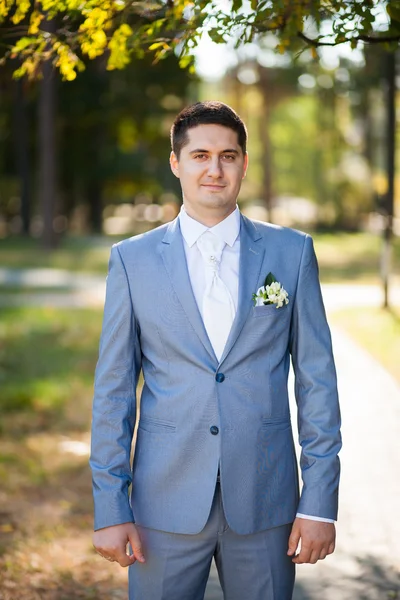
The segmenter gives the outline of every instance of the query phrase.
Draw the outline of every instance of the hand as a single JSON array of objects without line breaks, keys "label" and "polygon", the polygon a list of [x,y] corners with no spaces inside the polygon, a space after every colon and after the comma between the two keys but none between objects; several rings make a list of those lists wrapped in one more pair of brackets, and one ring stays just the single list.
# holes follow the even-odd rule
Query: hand
[{"label": "hand", "polygon": [[[319,560],[323,560],[329,554],[333,554],[335,547],[335,541],[336,533],[334,524],[325,522],[315,521],[297,517],[293,524],[291,534],[289,538],[288,555],[293,557],[292,562],[299,564],[309,563],[314,564]],[[300,539],[301,541],[301,548],[299,553],[295,555]]]},{"label": "hand", "polygon": [[[145,563],[140,538],[136,526],[130,522],[104,528],[94,532],[93,537],[93,545],[96,551],[103,557],[112,562],[118,562],[123,568],[132,565],[136,560],[142,563]],[[132,545],[132,554],[128,556],[126,549],[128,542]]]}]

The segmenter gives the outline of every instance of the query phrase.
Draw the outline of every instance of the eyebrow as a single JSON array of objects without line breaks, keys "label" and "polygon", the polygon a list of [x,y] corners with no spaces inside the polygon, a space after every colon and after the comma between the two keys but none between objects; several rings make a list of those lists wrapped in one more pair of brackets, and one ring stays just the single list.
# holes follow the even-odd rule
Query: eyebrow
[{"label": "eyebrow", "polygon": [[[239,155],[239,151],[233,148],[229,148],[224,150],[223,150],[219,153],[221,154],[228,153],[232,153],[238,155]],[[209,153],[210,151],[208,150],[199,148],[199,149],[192,150],[189,154],[202,153]]]}]

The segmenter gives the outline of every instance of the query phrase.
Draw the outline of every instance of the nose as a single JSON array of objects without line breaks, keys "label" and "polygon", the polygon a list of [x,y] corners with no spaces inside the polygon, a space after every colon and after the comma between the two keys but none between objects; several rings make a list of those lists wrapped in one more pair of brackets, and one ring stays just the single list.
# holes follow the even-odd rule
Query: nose
[{"label": "nose", "polygon": [[210,160],[208,171],[208,176],[214,178],[214,179],[221,178],[222,176],[222,168],[221,163],[219,157],[215,157]]}]

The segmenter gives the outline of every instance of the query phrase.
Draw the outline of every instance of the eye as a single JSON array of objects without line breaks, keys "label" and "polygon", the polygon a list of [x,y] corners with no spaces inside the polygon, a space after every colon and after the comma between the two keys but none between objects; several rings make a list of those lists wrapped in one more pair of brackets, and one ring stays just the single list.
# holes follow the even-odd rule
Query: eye
[{"label": "eye", "polygon": [[236,157],[235,155],[226,154],[222,156],[223,159],[229,161],[234,161]]},{"label": "eye", "polygon": [[195,156],[194,154],[194,159],[199,159],[201,160],[208,157],[207,156],[206,154],[196,154]]}]

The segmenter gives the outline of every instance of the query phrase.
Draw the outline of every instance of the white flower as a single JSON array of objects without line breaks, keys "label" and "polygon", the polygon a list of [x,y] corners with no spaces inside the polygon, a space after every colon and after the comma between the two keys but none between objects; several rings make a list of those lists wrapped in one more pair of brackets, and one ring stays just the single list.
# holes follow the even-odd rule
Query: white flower
[{"label": "white flower", "polygon": [[264,300],[266,297],[266,290],[264,286],[261,286],[257,291],[255,300],[256,304],[256,306],[263,306],[264,304]]},{"label": "white flower", "polygon": [[268,305],[273,304],[278,308],[289,303],[288,292],[284,289],[280,283],[275,280],[268,285],[260,287],[254,295],[253,293],[253,299],[256,306]]},{"label": "white flower", "polygon": [[267,288],[268,292],[271,293],[276,294],[280,292],[281,284],[278,282],[272,282]]}]

